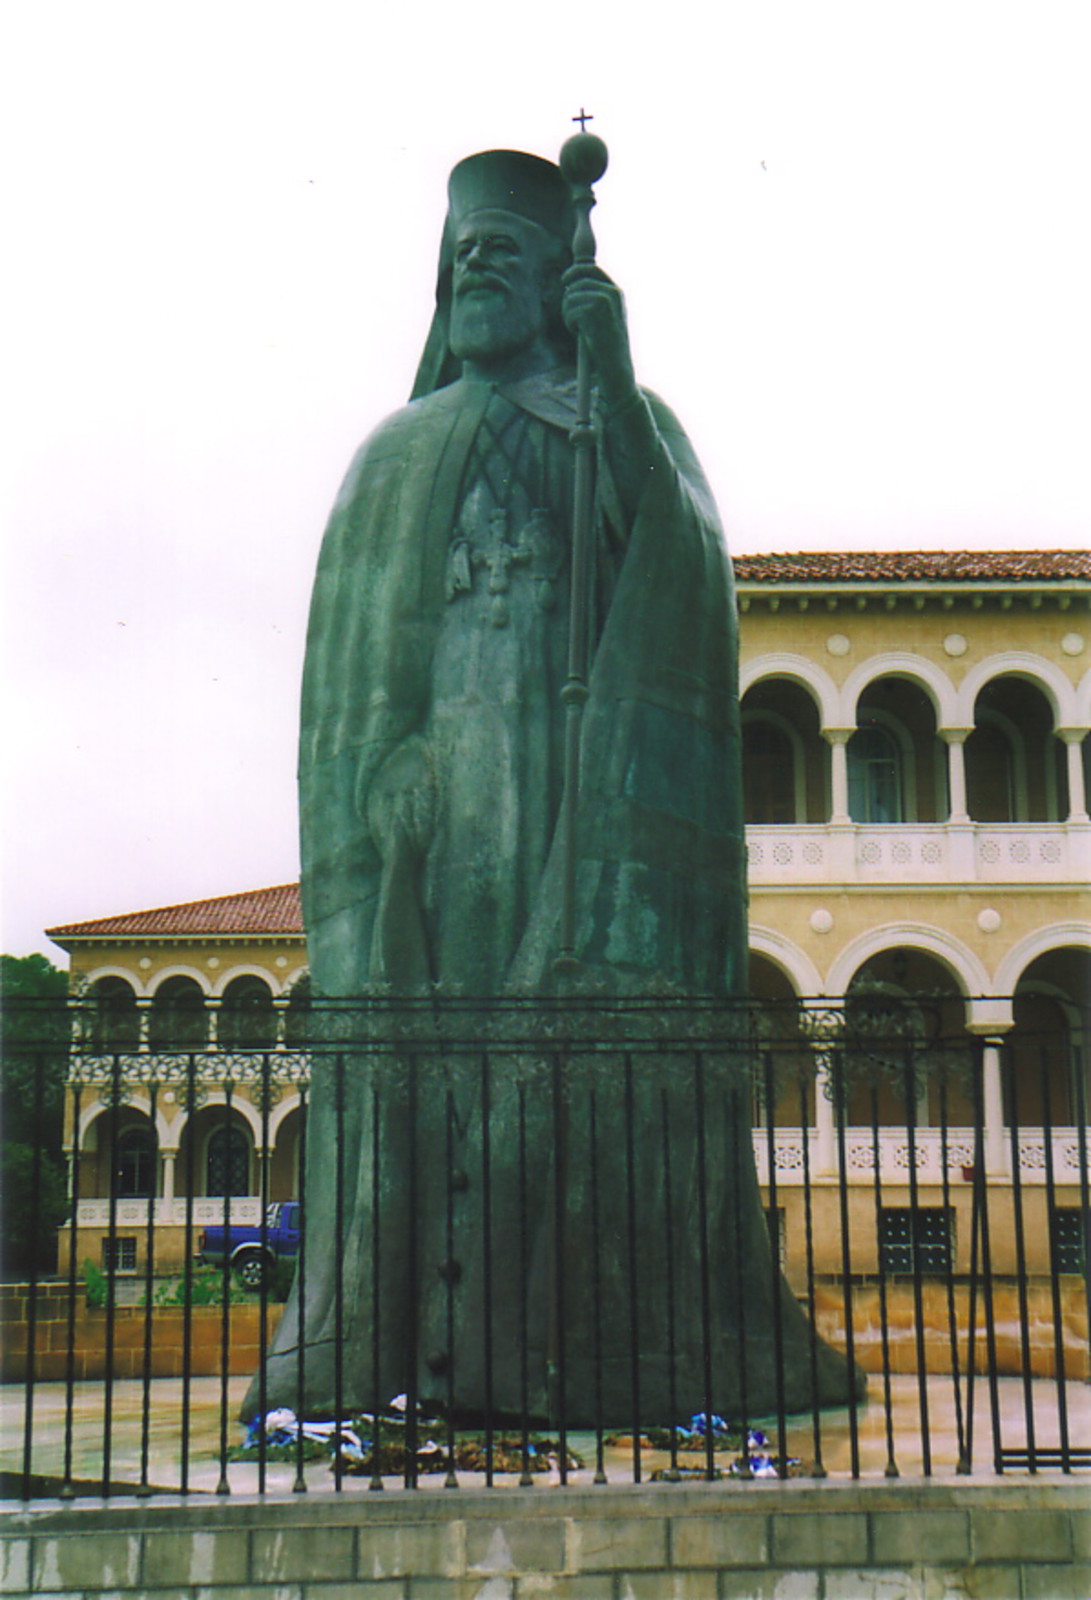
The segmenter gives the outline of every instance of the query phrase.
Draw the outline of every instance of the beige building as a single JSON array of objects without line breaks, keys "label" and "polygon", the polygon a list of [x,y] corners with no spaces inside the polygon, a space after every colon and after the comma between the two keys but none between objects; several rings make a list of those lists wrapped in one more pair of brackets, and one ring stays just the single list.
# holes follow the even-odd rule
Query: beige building
[{"label": "beige building", "polygon": [[[192,1253],[202,1226],[223,1223],[227,1195],[231,1221],[258,1223],[263,1193],[270,1202],[295,1196],[302,1089],[308,1077],[307,1058],[292,1047],[309,997],[297,885],[288,885],[49,929],[49,936],[69,953],[73,1017],[73,1040],[65,1134],[78,1223],[77,1262],[106,1263],[112,1202],[119,1274],[142,1273],[151,1198],[157,1271],[178,1270],[188,1243]],[[115,1096],[112,1073],[117,1051],[123,1052],[124,1089]],[[62,1241],[62,1270],[67,1263],[68,1234]]]},{"label": "beige building", "polygon": [[[949,1250],[958,1271],[969,1267],[973,1097],[964,1077],[925,1070],[914,1076],[911,1118],[894,1072],[875,1107],[858,1087],[838,1131],[831,1098],[820,1090],[836,1053],[838,1017],[854,995],[926,996],[910,1034],[918,1061],[955,1049],[983,1061],[984,1163],[997,1216],[994,1267],[1013,1271],[1012,1177],[1019,1178],[1031,1269],[1048,1271],[1051,1247],[1070,1271],[1081,1255],[1079,1108],[1086,1118],[1087,1031],[1091,1020],[1091,761],[1091,557],[1078,552],[759,556],[736,561],[741,631],[741,687],[751,904],[752,993],[790,1021],[818,1075],[803,1128],[799,1096],[781,1091],[771,1133],[759,1125],[754,1144],[764,1180],[772,1147],[785,1262],[797,1283],[804,1268],[803,1157],[814,1185],[819,1260],[833,1270],[839,1134],[852,1190],[853,1270],[904,1269],[907,1248]],[[76,1041],[67,1136],[79,1198],[80,1253],[101,1260],[110,1202],[109,1147],[113,1144],[119,1269],[139,1266],[150,1192],[162,1234],[161,1266],[179,1260],[187,1191],[199,1221],[222,1219],[224,1193],[238,1195],[239,1216],[257,1218],[261,1192],[280,1199],[292,1191],[304,1058],[293,1051],[293,1012],[305,999],[305,952],[294,885],[49,930],[71,959],[73,991],[91,1001],[90,1035]],[[201,1094],[191,1107],[183,1083],[132,1093],[115,1113],[95,1048],[114,1040],[148,1058],[181,1028],[200,1056]],[[269,1045],[278,1083],[264,1106],[260,1086],[224,1071],[233,1044]],[[908,1246],[910,1123],[920,1218]],[[877,1216],[870,1170],[879,1149],[883,1216]]]},{"label": "beige building", "polygon": [[[975,1040],[983,1054],[985,1162],[996,1212],[994,1266],[1013,1270],[1011,1101],[1020,1127],[1018,1154],[1030,1267],[1045,1272],[1050,1264],[1045,1181],[1052,1161],[1056,1203],[1052,1231],[1068,1266],[1080,1252],[1078,1104],[1086,1110],[1087,1033],[1091,1015],[1091,832],[1087,808],[1091,713],[1091,557],[1072,552],[752,556],[736,562],[742,642],[741,687],[749,863],[752,994],[822,1012],[811,996],[841,1002],[862,987],[894,997],[925,994],[916,1032],[970,1058]],[[953,1072],[946,1086],[922,1050],[914,1135],[918,1208],[962,1271],[969,1266],[973,1111],[965,1081]],[[907,1114],[895,1073],[877,1108],[888,1264],[897,1264],[909,1209]],[[789,1269],[800,1270],[803,1236],[798,1185],[804,1160],[798,1110],[781,1099],[775,1147]],[[819,1188],[837,1168],[834,1104],[820,1092],[813,1106],[808,1155]],[[867,1093],[856,1092],[848,1106],[847,1166],[869,1175],[874,1142]],[[854,1266],[874,1272],[882,1248],[871,1198],[862,1183],[854,1199]],[[822,1020],[803,1029],[822,1069]],[[941,1124],[944,1094],[950,1134],[944,1192]],[[833,1226],[828,1204],[817,1216],[827,1255]],[[1048,1152],[1041,1124],[1053,1123]]]}]

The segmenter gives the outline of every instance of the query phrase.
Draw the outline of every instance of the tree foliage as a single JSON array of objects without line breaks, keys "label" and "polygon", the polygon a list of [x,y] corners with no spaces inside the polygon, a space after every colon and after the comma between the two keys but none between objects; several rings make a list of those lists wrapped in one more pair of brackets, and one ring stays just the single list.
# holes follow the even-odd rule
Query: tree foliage
[{"label": "tree foliage", "polygon": [[40,954],[24,957],[0,956],[0,1116],[3,1130],[0,1176],[3,1188],[3,1221],[0,1230],[0,1270],[5,1278],[25,1277],[33,1270],[50,1271],[56,1260],[56,1231],[66,1213],[66,1185],[62,1150],[65,1075],[68,1049],[67,976]]}]

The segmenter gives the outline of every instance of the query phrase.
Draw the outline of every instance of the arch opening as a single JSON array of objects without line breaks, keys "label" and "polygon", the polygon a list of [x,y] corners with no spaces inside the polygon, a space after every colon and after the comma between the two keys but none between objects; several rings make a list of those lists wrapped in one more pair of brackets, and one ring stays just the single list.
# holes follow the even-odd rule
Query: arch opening
[{"label": "arch opening", "polygon": [[1068,813],[1067,760],[1063,744],[1054,736],[1054,713],[1048,697],[1036,683],[1012,673],[992,678],[978,691],[974,708],[974,726],[965,746],[967,810],[974,821],[1000,823],[1063,821]]},{"label": "arch opening", "polygon": [[932,699],[915,679],[890,674],[870,681],[860,693],[856,708],[856,731],[847,743],[849,811],[853,821],[865,824],[942,821],[947,815],[947,773],[945,748],[937,737],[937,721]]},{"label": "arch opening", "polygon": [[195,978],[179,975],[168,979],[158,987],[153,997],[149,1022],[149,1046],[154,1051],[203,1050],[208,1044],[208,1021],[204,995]]},{"label": "arch opening", "polygon": [[784,825],[823,821],[828,809],[827,751],[821,738],[818,706],[802,686],[790,678],[772,677],[759,680],[748,689],[741,702],[744,811],[748,825]]}]

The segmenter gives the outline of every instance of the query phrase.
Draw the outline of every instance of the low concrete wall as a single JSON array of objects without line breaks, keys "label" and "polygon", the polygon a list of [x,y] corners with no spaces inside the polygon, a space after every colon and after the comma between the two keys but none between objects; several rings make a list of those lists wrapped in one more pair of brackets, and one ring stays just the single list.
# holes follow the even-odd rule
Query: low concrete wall
[{"label": "low concrete wall", "polygon": [[[45,1285],[37,1292],[34,1371],[37,1381],[65,1381],[67,1366],[69,1299],[67,1287]],[[25,1382],[28,1327],[28,1295],[25,1286],[7,1285],[0,1290],[0,1382]],[[103,1378],[106,1374],[107,1313],[100,1309],[88,1309],[82,1293],[78,1293],[74,1323],[74,1375],[77,1380]],[[181,1307],[154,1307],[151,1314],[151,1377],[176,1377],[182,1375],[185,1314]],[[143,1307],[118,1306],[114,1312],[113,1377],[132,1378],[143,1376],[147,1313]],[[230,1306],[228,1373],[246,1376],[257,1369],[261,1351],[260,1305],[256,1303]],[[197,1306],[190,1312],[191,1375],[218,1375],[221,1369],[222,1313],[220,1306]],[[267,1306],[267,1326],[269,1337],[277,1326],[284,1308],[279,1303]]]},{"label": "low concrete wall", "polygon": [[268,1500],[77,1503],[67,1508],[41,1503],[0,1516],[0,1587],[7,1596],[99,1600],[124,1593],[131,1600],[509,1600],[845,1600],[931,1600],[959,1596],[998,1600],[1085,1600],[1091,1593],[1091,1502],[1085,1489],[1058,1479],[1048,1482],[970,1484],[926,1482],[854,1485],[694,1484],[616,1488],[362,1493]]}]

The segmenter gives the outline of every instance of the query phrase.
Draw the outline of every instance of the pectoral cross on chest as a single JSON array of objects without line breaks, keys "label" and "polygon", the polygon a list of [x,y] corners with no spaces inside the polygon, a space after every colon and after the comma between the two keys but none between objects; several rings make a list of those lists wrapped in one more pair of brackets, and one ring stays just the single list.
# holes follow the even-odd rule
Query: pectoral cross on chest
[{"label": "pectoral cross on chest", "polygon": [[508,538],[508,511],[497,507],[488,514],[488,533],[484,542],[475,543],[460,526],[449,549],[446,592],[448,602],[474,589],[474,572],[488,571],[487,591],[490,596],[489,619],[494,627],[506,627],[510,617],[509,590],[516,569],[528,568],[535,583],[537,603],[543,609],[550,609],[554,602],[554,582],[563,560],[563,549],[552,529],[548,510],[534,509],[514,544]]}]

